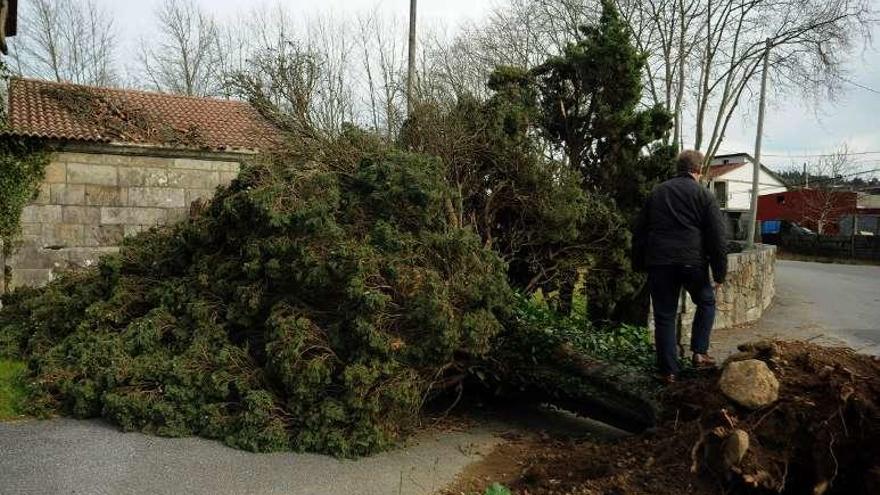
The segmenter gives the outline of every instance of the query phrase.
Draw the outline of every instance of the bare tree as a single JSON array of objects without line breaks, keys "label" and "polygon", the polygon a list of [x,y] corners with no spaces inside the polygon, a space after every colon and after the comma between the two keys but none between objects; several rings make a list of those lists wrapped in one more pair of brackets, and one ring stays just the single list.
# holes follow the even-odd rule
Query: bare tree
[{"label": "bare tree", "polygon": [[18,36],[10,40],[12,61],[11,69],[22,75],[75,83],[106,86],[115,84],[118,79],[115,67],[116,32],[111,16],[91,0],[78,1],[70,0],[31,0],[23,4]]},{"label": "bare tree", "polygon": [[340,133],[346,123],[353,123],[355,119],[354,98],[354,83],[358,76],[351,56],[355,46],[349,20],[328,15],[312,17],[307,23],[305,43],[311,53],[316,56],[320,67],[319,76],[319,87],[314,97],[312,112],[314,120],[320,128],[333,134]]},{"label": "bare tree", "polygon": [[847,197],[852,194],[839,187],[842,180],[855,169],[848,148],[844,145],[835,152],[827,156],[822,157],[808,168],[807,172],[811,178],[811,187],[804,190],[802,194],[803,202],[803,220],[808,226],[815,227],[818,234],[824,234],[830,225],[844,213],[848,213],[846,203]]},{"label": "bare tree", "polygon": [[706,151],[707,160],[718,151],[731,120],[752,95],[754,85],[760,74],[762,54],[768,41],[771,48],[771,75],[776,93],[834,92],[844,74],[842,63],[859,42],[868,38],[872,12],[869,0],[619,0],[637,42],[649,54],[649,66],[655,73],[648,74],[649,84],[659,81],[665,90],[665,98],[654,97],[674,113],[679,124],[685,119],[684,110],[694,115],[690,129],[694,148]]},{"label": "bare tree", "polygon": [[403,123],[406,108],[405,93],[406,47],[404,43],[406,34],[400,19],[393,17],[383,17],[375,10],[366,15],[360,16],[358,20],[358,33],[363,71],[362,77],[366,84],[364,90],[367,94],[370,119],[375,129],[390,139],[395,135]]},{"label": "bare tree", "polygon": [[478,97],[488,97],[488,89],[486,84],[490,69],[475,56],[476,51],[472,44],[474,40],[462,36],[449,41],[432,37],[427,37],[425,45],[425,53],[430,62],[423,75],[426,80],[439,87],[442,92],[449,98],[456,98],[466,95]]},{"label": "bare tree", "polygon": [[[761,66],[760,62],[766,40],[772,45],[771,75],[775,92],[801,95],[834,94],[844,75],[843,63],[856,47],[869,38],[873,12],[870,0],[612,0],[628,23],[636,46],[648,56],[645,77],[647,104],[662,104],[673,113],[675,126],[668,140],[681,147],[686,143],[706,152],[707,160],[719,150],[731,121],[748,107]],[[466,49],[468,62],[486,75],[497,65],[533,66],[558,53],[579,35],[579,26],[593,22],[601,7],[601,0],[510,0],[491,11],[485,22],[466,27],[455,46]]]},{"label": "bare tree", "polygon": [[140,57],[143,72],[157,90],[187,95],[205,96],[220,92],[220,85],[219,33],[215,20],[191,0],[165,0],[156,13],[158,35],[155,40],[142,40],[142,50]]},{"label": "bare tree", "polygon": [[646,85],[649,91],[651,103],[663,105],[673,114],[672,144],[681,148],[682,119],[688,83],[687,72],[696,47],[701,15],[703,7],[698,0],[616,0],[616,4],[622,16],[629,24],[635,45],[648,56],[645,67]]},{"label": "bare tree", "polygon": [[240,51],[223,61],[225,91],[229,94],[249,99],[257,108],[281,127],[298,136],[312,138],[322,135],[338,135],[344,128],[345,124],[356,120],[355,87],[356,75],[352,55],[355,48],[350,23],[329,16],[310,18],[299,27],[281,3],[269,8],[260,6],[248,13],[248,20],[235,25],[232,32],[225,30],[222,35],[223,43],[236,45]]},{"label": "bare tree", "polygon": [[380,131],[379,119],[380,111],[378,100],[375,72],[373,64],[372,50],[372,46],[370,42],[370,34],[376,21],[375,10],[373,15],[361,15],[357,17],[358,40],[360,47],[365,78],[366,85],[367,99],[366,103],[369,109],[369,120],[374,132],[378,134]]}]

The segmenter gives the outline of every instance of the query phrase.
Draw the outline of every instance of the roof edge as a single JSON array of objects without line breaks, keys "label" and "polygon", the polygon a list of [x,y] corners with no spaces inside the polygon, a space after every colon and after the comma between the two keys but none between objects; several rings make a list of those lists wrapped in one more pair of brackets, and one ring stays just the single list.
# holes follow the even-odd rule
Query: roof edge
[{"label": "roof edge", "polygon": [[205,101],[205,100],[247,106],[253,108],[251,104],[244,100],[211,96],[206,96],[184,95],[175,93],[156,91],[134,88],[90,85],[68,82],[61,82],[42,79],[19,76],[12,76],[8,78],[10,86],[17,81],[68,88],[73,87],[92,91],[96,90],[113,92],[137,94],[155,96],[160,96],[165,98],[184,99],[188,100]]},{"label": "roof edge", "polygon": [[46,139],[46,145],[49,152],[69,152],[113,154],[131,156],[143,156],[177,158],[202,158],[208,157],[218,159],[226,159],[232,161],[239,161],[257,156],[262,152],[254,150],[222,150],[200,149],[181,147],[173,147],[154,145],[143,145],[124,142],[104,142],[82,141],[63,139]]},{"label": "roof edge", "polygon": [[713,160],[719,158],[725,158],[739,156],[744,156],[751,161],[755,160],[754,159],[749,153],[745,152],[741,152],[739,153],[729,153],[717,155],[713,155],[712,158]]},{"label": "roof edge", "polygon": [[[719,155],[713,155],[712,160],[720,158],[725,158],[739,156],[744,156],[747,160],[753,164],[756,162],[753,156],[746,152],[739,153],[731,153]],[[761,169],[783,185],[783,187],[790,188],[781,177],[775,172],[762,163],[760,165]],[[710,167],[723,166],[732,164],[719,164],[711,165],[710,163]],[[721,177],[727,173],[718,176]]]}]

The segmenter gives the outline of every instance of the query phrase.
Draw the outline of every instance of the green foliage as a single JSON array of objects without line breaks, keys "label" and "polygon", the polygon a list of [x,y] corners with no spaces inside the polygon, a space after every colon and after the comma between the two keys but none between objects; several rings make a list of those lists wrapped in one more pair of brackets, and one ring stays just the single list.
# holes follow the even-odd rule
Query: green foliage
[{"label": "green foliage", "polygon": [[0,360],[0,420],[12,419],[21,416],[26,393],[23,383],[23,378],[25,370],[25,364],[18,361],[4,360]]},{"label": "green foliage", "polygon": [[581,173],[586,188],[609,193],[625,213],[641,206],[646,185],[668,173],[671,160],[655,163],[652,155],[666,156],[671,150],[654,145],[671,129],[671,115],[659,106],[639,111],[642,100],[642,72],[646,63],[646,55],[638,52],[631,40],[628,28],[611,1],[603,1],[602,14],[597,25],[582,27],[583,37],[566,47],[562,55],[551,58],[531,72],[535,75],[542,113],[541,128],[547,136],[566,156],[571,167]]},{"label": "green foliage", "polygon": [[[597,25],[582,27],[583,37],[565,48],[563,55],[551,58],[532,71],[541,110],[540,129],[557,151],[565,155],[568,165],[580,174],[585,192],[597,196],[602,205],[596,218],[587,220],[583,229],[587,234],[578,240],[592,246],[596,238],[604,240],[598,262],[587,265],[586,288],[590,313],[595,320],[620,319],[629,308],[627,303],[643,282],[642,277],[631,271],[629,259],[630,235],[617,235],[607,240],[602,234],[626,231],[653,186],[671,174],[674,150],[659,143],[671,127],[671,115],[659,106],[640,111],[642,92],[641,76],[647,59],[633,45],[627,28],[611,1],[602,1],[602,14]],[[571,277],[560,284],[563,293],[569,291],[572,281]]]},{"label": "green foliage", "polygon": [[636,327],[597,328],[580,315],[566,316],[533,299],[520,297],[505,331],[497,337],[492,354],[482,365],[480,377],[484,384],[499,395],[518,399],[524,397],[534,401],[552,404],[631,428],[643,428],[654,424],[658,407],[656,401],[657,386],[645,371],[653,367],[654,350],[644,329]]},{"label": "green foliage", "polygon": [[95,270],[67,273],[44,289],[24,289],[5,298],[0,317],[0,339],[8,353],[28,358],[33,413],[58,412],[79,417],[103,416],[125,428],[172,436],[196,434],[225,441],[229,445],[255,451],[294,449],[348,456],[366,454],[388,446],[415,424],[423,401],[461,362],[487,355],[511,300],[502,262],[470,230],[448,224],[445,206],[450,195],[440,161],[421,154],[367,154],[354,166],[279,159],[246,167],[232,186],[220,191],[203,216],[126,240],[119,255],[103,259]]},{"label": "green foliage", "polygon": [[20,230],[20,219],[23,208],[37,195],[38,188],[44,177],[45,168],[49,161],[49,155],[34,141],[29,139],[6,136],[0,139],[0,242],[8,253]]},{"label": "green foliage", "polygon": [[495,483],[485,490],[484,495],[512,495],[512,493],[509,489],[498,483]]},{"label": "green foliage", "polygon": [[[652,145],[668,126],[668,116],[658,110],[638,111],[640,57],[631,46],[609,3],[600,24],[562,55],[533,71],[500,67],[489,82],[494,94],[487,102],[464,97],[453,107],[420,106],[403,129],[399,144],[413,153],[399,152],[375,136],[345,125],[334,139],[315,136],[310,124],[291,131],[301,145],[246,167],[230,187],[221,189],[203,214],[184,223],[154,229],[124,243],[119,254],[103,259],[95,269],[67,273],[43,289],[23,289],[4,297],[0,318],[0,355],[26,359],[30,412],[105,417],[124,428],[171,436],[196,434],[254,451],[294,449],[348,456],[366,454],[387,447],[416,424],[420,409],[429,397],[474,376],[499,394],[513,392],[533,400],[583,401],[640,412],[644,405],[631,370],[647,366],[654,356],[643,330],[631,327],[598,328],[638,286],[639,280],[628,269],[630,211],[669,164],[667,151]],[[568,316],[526,300],[516,302],[511,289],[556,291],[569,295],[580,275],[586,305]]]},{"label": "green foliage", "polygon": [[403,144],[425,153],[441,157],[447,166],[448,179],[459,195],[449,208],[459,223],[472,225],[486,244],[498,252],[509,265],[509,279],[516,288],[531,291],[556,278],[568,267],[559,264],[556,258],[560,250],[577,251],[581,260],[592,251],[586,246],[578,246],[579,227],[584,218],[591,215],[592,200],[582,191],[579,176],[561,163],[544,157],[540,142],[534,139],[533,127],[537,109],[534,91],[519,84],[525,73],[514,69],[505,69],[495,74],[490,84],[498,93],[486,102],[464,97],[448,112],[432,107],[420,107],[404,129]]},{"label": "green foliage", "polygon": [[564,53],[533,69],[500,66],[487,82],[494,95],[485,102],[463,96],[450,110],[428,105],[418,107],[400,135],[402,145],[439,157],[447,164],[449,179],[459,193],[458,201],[449,206],[461,223],[472,224],[486,244],[497,250],[509,264],[509,279],[515,288],[526,291],[560,292],[564,312],[580,273],[588,312],[595,321],[625,318],[629,300],[643,284],[643,278],[631,270],[629,225],[653,186],[671,173],[673,150],[659,144],[670,128],[671,116],[661,108],[639,109],[642,93],[641,74],[646,58],[633,47],[627,31],[611,3],[606,1],[599,24],[584,28],[582,38],[569,45]]},{"label": "green foliage", "polygon": [[597,328],[583,313],[575,312],[565,315],[534,298],[520,297],[515,312],[516,318],[521,325],[535,331],[552,337],[551,341],[566,343],[582,354],[601,359],[606,362],[619,364],[638,369],[649,370],[653,369],[655,361],[655,352],[649,331],[643,327],[628,325],[617,325]]}]

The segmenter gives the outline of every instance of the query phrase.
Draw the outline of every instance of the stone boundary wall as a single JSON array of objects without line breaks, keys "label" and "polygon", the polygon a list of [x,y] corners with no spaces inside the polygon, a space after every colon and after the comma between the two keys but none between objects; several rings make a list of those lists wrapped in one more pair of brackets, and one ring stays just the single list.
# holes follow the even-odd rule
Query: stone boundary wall
[{"label": "stone boundary wall", "polygon": [[[726,282],[716,293],[716,310],[715,329],[733,327],[756,321],[762,317],[763,313],[770,305],[775,295],[775,273],[776,247],[771,245],[757,245],[755,250],[728,255],[728,274]],[[696,308],[689,296],[685,295],[680,318],[682,342],[688,344],[690,337],[692,324]],[[654,329],[652,312],[649,316],[649,328]]]},{"label": "stone boundary wall", "polygon": [[[211,198],[219,185],[228,183],[237,176],[243,156],[227,153],[200,153],[128,148],[120,146],[107,145],[72,152],[65,149],[53,154],[38,196],[22,213],[22,243],[7,260],[0,255],[0,266],[11,272],[10,287],[42,285],[52,279],[56,270],[93,265],[101,255],[117,251],[124,236],[130,236],[150,227],[186,218],[192,201]],[[4,292],[4,277],[0,276],[0,293]]]}]

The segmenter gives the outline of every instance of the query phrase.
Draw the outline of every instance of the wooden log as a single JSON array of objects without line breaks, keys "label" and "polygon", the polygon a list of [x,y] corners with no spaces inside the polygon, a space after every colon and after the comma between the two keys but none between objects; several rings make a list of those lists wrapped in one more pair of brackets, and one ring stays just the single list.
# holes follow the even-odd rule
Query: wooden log
[{"label": "wooden log", "polygon": [[[594,419],[627,431],[638,432],[656,425],[660,415],[659,394],[662,388],[647,373],[607,362],[577,351],[567,344],[559,344],[542,352],[540,347],[519,342],[514,348],[509,344],[501,347],[502,351],[496,354],[491,364],[499,381],[497,390],[501,395],[533,402],[553,405],[585,417]],[[526,351],[516,355],[518,350]]]}]

